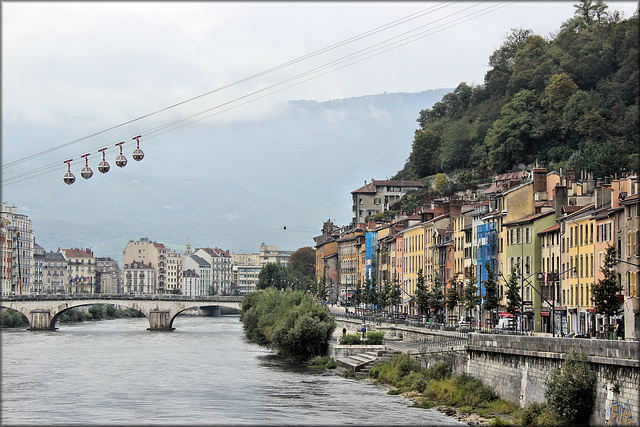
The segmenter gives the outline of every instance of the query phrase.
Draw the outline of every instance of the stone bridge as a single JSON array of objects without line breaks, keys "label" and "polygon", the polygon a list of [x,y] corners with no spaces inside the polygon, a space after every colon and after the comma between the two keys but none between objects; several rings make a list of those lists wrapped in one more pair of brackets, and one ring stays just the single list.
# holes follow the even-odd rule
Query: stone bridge
[{"label": "stone bridge", "polygon": [[89,306],[97,304],[107,304],[128,307],[142,312],[149,320],[149,330],[160,331],[169,331],[174,329],[172,325],[175,318],[179,313],[189,309],[203,307],[219,306],[241,309],[242,296],[203,296],[191,297],[180,295],[138,295],[116,294],[82,294],[74,295],[58,294],[56,295],[23,295],[3,296],[0,305],[4,308],[11,308],[24,314],[30,322],[30,330],[55,330],[56,321],[63,312],[69,309],[82,306]]}]

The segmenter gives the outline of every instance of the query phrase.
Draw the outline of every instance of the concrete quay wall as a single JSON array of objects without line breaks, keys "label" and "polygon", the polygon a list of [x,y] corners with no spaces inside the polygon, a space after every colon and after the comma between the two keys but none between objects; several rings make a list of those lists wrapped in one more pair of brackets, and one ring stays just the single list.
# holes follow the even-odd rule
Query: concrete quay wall
[{"label": "concrete quay wall", "polygon": [[[472,375],[494,389],[498,396],[509,402],[525,407],[531,403],[544,401],[545,382],[553,368],[561,368],[564,361],[573,351],[586,354],[591,367],[597,376],[596,402],[590,421],[590,425],[640,425],[640,419],[640,344],[636,341],[619,341],[607,340],[469,333],[464,351],[451,351],[444,347],[442,351],[430,352],[418,355],[424,367],[443,360],[451,363],[454,372]],[[459,335],[446,332],[399,325],[367,324],[367,330],[385,330],[385,338],[394,341],[426,343],[439,341],[441,337]],[[362,325],[361,321],[338,319],[338,332],[345,326],[350,333],[357,332]]]}]

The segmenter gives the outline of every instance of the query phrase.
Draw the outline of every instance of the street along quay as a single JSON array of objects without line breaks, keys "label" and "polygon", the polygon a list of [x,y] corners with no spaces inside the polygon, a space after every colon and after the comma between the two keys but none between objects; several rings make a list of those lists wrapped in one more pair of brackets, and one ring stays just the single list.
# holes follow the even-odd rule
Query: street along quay
[{"label": "street along quay", "polygon": [[544,403],[545,382],[553,368],[561,368],[565,360],[574,352],[586,355],[589,366],[597,378],[595,407],[589,421],[589,425],[638,425],[640,421],[640,397],[638,391],[640,380],[640,344],[636,341],[631,341],[538,336],[533,335],[480,332],[441,325],[425,325],[401,323],[387,323],[381,318],[355,318],[335,310],[337,324],[336,334],[345,329],[350,333],[359,332],[364,324],[369,331],[385,331],[385,344],[374,349],[346,349],[336,343],[330,345],[329,354],[337,358],[360,352],[371,354],[376,352],[382,357],[394,352],[409,353],[418,359],[424,368],[441,361],[449,362],[453,373],[466,373],[478,379],[493,389],[500,398],[524,408],[534,402]]}]

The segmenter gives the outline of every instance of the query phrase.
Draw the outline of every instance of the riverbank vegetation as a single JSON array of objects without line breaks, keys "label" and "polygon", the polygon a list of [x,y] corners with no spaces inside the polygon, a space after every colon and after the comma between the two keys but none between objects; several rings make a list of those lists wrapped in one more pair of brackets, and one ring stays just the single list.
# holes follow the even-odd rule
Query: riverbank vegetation
[{"label": "riverbank vegetation", "polygon": [[595,392],[595,377],[589,369],[584,356],[574,354],[569,357],[562,369],[553,370],[547,381],[545,395],[547,402],[530,404],[524,409],[500,399],[492,389],[468,374],[452,373],[451,366],[446,362],[436,363],[424,369],[419,360],[408,354],[396,354],[387,362],[378,362],[369,371],[370,378],[379,383],[390,387],[389,394],[401,394],[414,401],[414,406],[423,408],[448,407],[442,411],[450,415],[457,413],[466,414],[474,414],[489,421],[489,425],[555,426],[585,424],[590,416],[593,407]]},{"label": "riverbank vegetation", "polygon": [[29,326],[29,322],[27,318],[21,312],[8,308],[1,310],[0,313],[0,328],[12,328],[16,327]]},{"label": "riverbank vegetation", "polygon": [[380,331],[373,331],[371,332],[366,332],[364,340],[359,333],[351,334],[344,334],[340,336],[339,341],[340,345],[384,345],[384,332]]},{"label": "riverbank vegetation", "polygon": [[284,289],[277,289],[273,286],[269,288],[247,294],[243,300],[240,318],[247,338],[262,346],[273,349],[283,356],[302,362],[316,356],[325,355],[329,340],[336,326],[335,320],[327,308],[314,301],[311,293]]},{"label": "riverbank vegetation", "polygon": [[[108,304],[97,304],[89,307],[86,311],[77,308],[73,308],[65,311],[61,314],[57,320],[58,323],[66,323],[87,321],[94,320],[102,320],[120,318],[125,318],[144,317],[144,314],[139,311],[129,308],[120,309]],[[0,328],[9,328],[29,326],[29,322],[26,316],[18,311],[8,308],[0,311]]]}]

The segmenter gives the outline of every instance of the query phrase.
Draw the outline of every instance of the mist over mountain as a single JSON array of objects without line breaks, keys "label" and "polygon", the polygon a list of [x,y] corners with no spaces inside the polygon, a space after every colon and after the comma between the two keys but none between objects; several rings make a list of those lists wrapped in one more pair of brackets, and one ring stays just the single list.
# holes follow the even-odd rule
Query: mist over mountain
[{"label": "mist over mountain", "polygon": [[[62,174],[50,174],[6,187],[2,199],[31,218],[37,243],[48,251],[72,247],[92,247],[95,256],[108,256],[120,261],[127,241],[146,237],[183,251],[187,240],[195,247],[217,247],[235,252],[256,252],[262,242],[287,250],[314,245],[313,237],[319,234],[323,222],[330,219],[341,225],[351,222],[351,191],[361,186],[365,180],[389,178],[392,173],[402,168],[410,152],[419,112],[430,107],[453,89],[438,89],[414,93],[392,93],[326,101],[295,100],[279,105],[261,119],[202,121],[148,142],[142,141],[145,157],[141,162],[134,162],[129,155],[129,163],[121,169],[112,164],[111,171],[104,176],[96,171],[98,165],[93,165],[94,177],[84,181],[76,170],[76,183],[67,187],[62,181]],[[21,128],[19,137],[26,141],[44,134],[55,137],[55,130]]]}]

